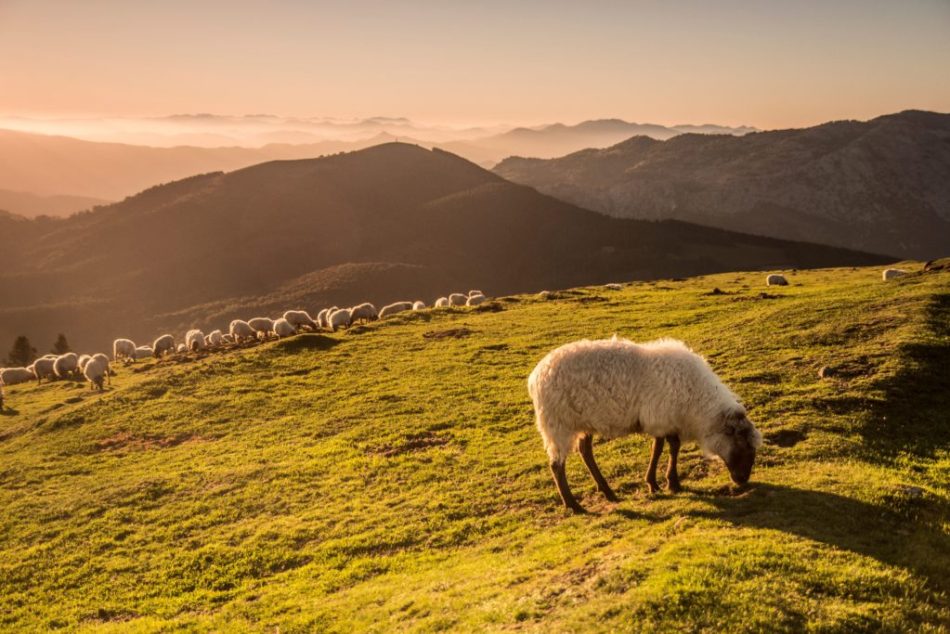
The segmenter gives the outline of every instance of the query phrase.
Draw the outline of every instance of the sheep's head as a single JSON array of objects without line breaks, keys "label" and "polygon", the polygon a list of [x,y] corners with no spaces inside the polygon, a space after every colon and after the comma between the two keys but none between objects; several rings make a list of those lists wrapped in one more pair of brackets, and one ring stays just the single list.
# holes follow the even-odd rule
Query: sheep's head
[{"label": "sheep's head", "polygon": [[747,417],[744,411],[730,411],[723,414],[714,425],[709,443],[711,452],[721,458],[729,470],[732,479],[736,484],[743,485],[749,481],[757,450],[762,445],[762,436]]}]

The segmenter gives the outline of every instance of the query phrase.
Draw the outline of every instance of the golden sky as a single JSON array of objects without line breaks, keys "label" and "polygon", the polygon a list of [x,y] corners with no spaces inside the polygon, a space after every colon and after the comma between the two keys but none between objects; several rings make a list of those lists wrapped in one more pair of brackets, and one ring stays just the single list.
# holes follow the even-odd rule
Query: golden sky
[{"label": "golden sky", "polygon": [[144,116],[199,112],[343,117],[402,116],[430,123],[461,124],[574,122],[606,116],[665,124],[692,123],[747,124],[761,128],[796,127],[842,118],[865,118],[910,108],[950,112],[950,0],[863,0],[714,2],[710,1],[546,2],[507,0],[449,1],[325,2],[296,0],[205,2],[198,1],[0,0],[0,116]]}]

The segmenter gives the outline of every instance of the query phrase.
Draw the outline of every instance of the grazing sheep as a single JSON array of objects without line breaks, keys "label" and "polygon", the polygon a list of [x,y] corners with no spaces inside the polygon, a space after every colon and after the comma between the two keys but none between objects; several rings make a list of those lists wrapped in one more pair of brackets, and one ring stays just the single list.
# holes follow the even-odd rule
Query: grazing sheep
[{"label": "grazing sheep", "polygon": [[[318,316],[318,322],[321,328],[328,329],[330,328],[329,319],[330,315],[334,312],[339,309],[336,305],[328,308],[321,310]],[[322,315],[322,318],[319,316]]]},{"label": "grazing sheep", "polygon": [[105,354],[101,353],[97,353],[93,355],[90,361],[98,359],[101,362],[105,363],[106,369],[106,378],[107,382],[111,383],[111,377],[114,373],[111,368],[111,365],[109,359]]},{"label": "grazing sheep", "polygon": [[548,290],[542,290],[536,295],[541,299],[546,299],[544,300],[550,299],[555,297],[555,294]]},{"label": "grazing sheep", "polygon": [[359,321],[376,321],[379,317],[379,313],[376,308],[372,303],[366,302],[353,307],[350,309],[351,313],[351,323],[355,323]]},{"label": "grazing sheep", "polygon": [[318,325],[310,316],[306,311],[300,310],[288,310],[283,314],[283,318],[296,329],[300,329],[305,327],[315,332],[318,328]]},{"label": "grazing sheep", "polygon": [[116,363],[123,359],[129,361],[134,361],[136,357],[135,355],[136,345],[132,340],[120,338],[115,340],[113,344],[113,358]]},{"label": "grazing sheep", "polygon": [[147,358],[154,355],[154,351],[151,346],[145,345],[141,346],[138,346],[135,351],[135,360]]},{"label": "grazing sheep", "polygon": [[83,375],[90,383],[93,389],[98,389],[100,392],[104,390],[103,384],[109,373],[109,363],[107,358],[103,355],[97,354],[87,363],[83,371]]},{"label": "grazing sheep", "polygon": [[439,297],[434,304],[435,309],[436,308],[449,307],[450,305],[449,299],[446,297]]},{"label": "grazing sheep", "polygon": [[57,377],[61,379],[67,378],[78,370],[78,355],[74,353],[70,352],[59,356],[54,361],[54,372]]},{"label": "grazing sheep", "polygon": [[220,329],[216,329],[207,335],[206,340],[208,347],[220,347],[224,342],[224,335]]},{"label": "grazing sheep", "polygon": [[191,351],[196,352],[205,348],[204,333],[198,329],[191,329],[186,333],[185,340],[186,347]]},{"label": "grazing sheep", "polygon": [[459,293],[453,293],[448,296],[449,306],[464,306],[468,298],[466,295]]},{"label": "grazing sheep", "polygon": [[279,318],[274,322],[273,333],[279,338],[289,337],[297,334],[297,330],[294,325],[284,318]]},{"label": "grazing sheep", "polygon": [[617,291],[622,290],[623,287],[622,284],[616,283],[609,283],[604,285],[605,288],[609,290]]},{"label": "grazing sheep", "polygon": [[788,286],[788,281],[784,276],[780,274],[769,274],[766,279],[767,286]]},{"label": "grazing sheep", "polygon": [[468,293],[468,297],[470,297],[478,295],[484,295],[484,293],[480,290],[470,290]]},{"label": "grazing sheep", "polygon": [[427,308],[426,303],[420,300],[418,300],[413,303],[412,308],[413,311],[423,310]]},{"label": "grazing sheep", "polygon": [[473,295],[468,298],[466,302],[466,306],[478,306],[488,300],[484,295]]},{"label": "grazing sheep", "polygon": [[267,338],[273,331],[274,320],[266,317],[257,317],[247,321],[248,325],[253,329],[259,338]]},{"label": "grazing sheep", "polygon": [[86,364],[92,358],[91,355],[84,354],[79,356],[78,362],[78,366],[80,375],[84,369]]},{"label": "grazing sheep", "polygon": [[234,338],[231,334],[227,333],[226,333],[222,335],[222,337],[223,343],[227,344],[231,344],[235,342]]},{"label": "grazing sheep", "polygon": [[152,345],[153,353],[156,358],[161,358],[164,354],[175,352],[176,348],[174,337],[168,333],[157,338]]},{"label": "grazing sheep", "polygon": [[379,312],[379,318],[384,319],[395,314],[412,309],[414,303],[407,301],[400,301],[384,306]]},{"label": "grazing sheep", "polygon": [[670,443],[670,458],[667,474],[669,489],[675,493],[680,488],[676,466],[681,441],[695,441],[706,455],[720,457],[725,463],[734,482],[744,485],[749,479],[761,436],[747,417],[745,409],[702,358],[679,341],[666,338],[642,345],[614,337],[609,340],[579,341],[562,346],[549,353],[534,369],[528,379],[528,389],[534,404],[537,427],[542,437],[555,483],[565,506],[576,512],[585,512],[570,491],[564,469],[567,456],[576,447],[601,492],[611,501],[617,500],[593,459],[592,444],[593,434],[609,439],[640,432],[655,438],[646,478],[651,493],[658,490],[655,473],[665,440]]},{"label": "grazing sheep", "polygon": [[350,309],[338,309],[329,314],[328,320],[328,326],[331,331],[335,331],[341,327],[348,327],[351,322]]},{"label": "grazing sheep", "polygon": [[176,347],[176,352],[180,354],[183,353],[187,352],[187,346],[183,343],[179,343]]},{"label": "grazing sheep", "polygon": [[31,369],[22,367],[0,368],[0,385],[10,386],[30,381],[35,378]]},{"label": "grazing sheep", "polygon": [[235,342],[239,343],[245,340],[250,340],[254,339],[256,335],[256,331],[244,320],[237,319],[230,322],[229,329],[229,333]]},{"label": "grazing sheep", "polygon": [[55,377],[55,371],[54,366],[55,362],[55,358],[49,358],[47,355],[34,361],[32,365],[32,372],[38,383],[40,383],[43,378],[47,378],[51,380]]},{"label": "grazing sheep", "polygon": [[882,280],[885,281],[907,275],[908,273],[906,270],[894,268],[887,268],[882,273]]}]

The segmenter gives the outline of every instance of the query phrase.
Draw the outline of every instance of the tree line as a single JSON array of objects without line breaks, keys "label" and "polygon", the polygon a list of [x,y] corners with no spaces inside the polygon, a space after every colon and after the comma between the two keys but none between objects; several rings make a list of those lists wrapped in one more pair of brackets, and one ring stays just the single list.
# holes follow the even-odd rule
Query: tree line
[{"label": "tree line", "polygon": [[[15,339],[11,349],[6,358],[6,364],[11,367],[23,367],[28,365],[34,361],[38,356],[37,349],[33,347],[28,337],[21,335]],[[72,351],[66,337],[63,333],[59,333],[50,351],[53,354],[60,355]]]}]

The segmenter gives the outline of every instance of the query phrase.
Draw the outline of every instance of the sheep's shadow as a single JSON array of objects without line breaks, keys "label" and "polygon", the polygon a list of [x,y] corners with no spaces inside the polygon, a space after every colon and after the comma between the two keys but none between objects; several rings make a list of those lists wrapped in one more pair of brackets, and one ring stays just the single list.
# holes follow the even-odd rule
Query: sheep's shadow
[{"label": "sheep's shadow", "polygon": [[273,350],[283,353],[295,353],[305,351],[325,351],[343,343],[338,339],[319,334],[312,334],[302,334],[278,341],[274,346]]},{"label": "sheep's shadow", "polygon": [[950,537],[939,529],[939,518],[946,518],[950,513],[946,503],[932,497],[907,498],[897,495],[884,506],[871,504],[836,494],[770,484],[754,484],[742,495],[724,495],[713,493],[694,493],[707,499],[715,506],[715,510],[693,512],[694,516],[728,520],[735,525],[778,530],[870,557],[887,564],[906,568],[927,579],[931,586],[945,592],[950,590],[950,580],[945,573],[950,567]]},{"label": "sheep's shadow", "polygon": [[15,416],[19,415],[19,410],[9,407],[5,406],[2,408],[0,408],[0,416]]}]

